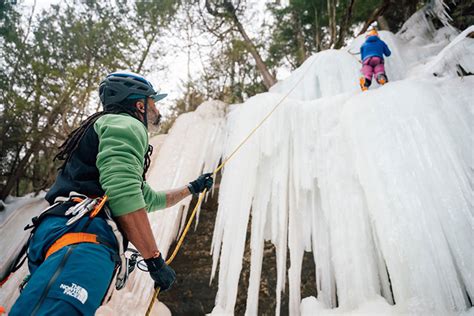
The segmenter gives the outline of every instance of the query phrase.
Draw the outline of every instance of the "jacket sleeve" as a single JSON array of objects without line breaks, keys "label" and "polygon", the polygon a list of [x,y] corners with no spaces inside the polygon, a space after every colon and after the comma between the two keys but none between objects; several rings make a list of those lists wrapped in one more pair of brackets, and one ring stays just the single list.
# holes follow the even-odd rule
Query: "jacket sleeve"
[{"label": "jacket sleeve", "polygon": [[141,122],[127,115],[108,114],[103,116],[96,121],[94,125],[94,129],[98,136],[99,140],[99,148],[96,163],[100,176],[99,180],[102,187],[108,197],[108,202],[113,216],[121,216],[135,211],[146,206],[145,200],[142,192],[144,156],[148,146],[148,136],[145,128]]},{"label": "jacket sleeve", "polygon": [[166,208],[166,193],[164,192],[157,192],[152,189],[148,184],[149,183],[144,182],[143,189],[143,194],[146,205],[146,208],[147,212],[152,212],[158,210],[160,210]]},{"label": "jacket sleeve", "polygon": [[383,50],[384,55],[388,57],[389,55],[390,57],[391,53],[390,49],[389,49],[387,44],[384,42],[383,41],[383,46],[384,52]]}]

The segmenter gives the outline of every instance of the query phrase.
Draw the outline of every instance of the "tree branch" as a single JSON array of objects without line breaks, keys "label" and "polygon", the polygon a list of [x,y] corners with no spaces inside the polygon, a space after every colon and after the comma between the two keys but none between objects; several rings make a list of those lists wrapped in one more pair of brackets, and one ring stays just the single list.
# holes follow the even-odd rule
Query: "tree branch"
[{"label": "tree branch", "polygon": [[372,23],[376,21],[378,18],[379,17],[384,14],[385,11],[389,8],[390,4],[390,0],[383,0],[382,4],[376,9],[374,11],[367,21],[365,23],[362,29],[357,36],[359,36],[365,33]]}]

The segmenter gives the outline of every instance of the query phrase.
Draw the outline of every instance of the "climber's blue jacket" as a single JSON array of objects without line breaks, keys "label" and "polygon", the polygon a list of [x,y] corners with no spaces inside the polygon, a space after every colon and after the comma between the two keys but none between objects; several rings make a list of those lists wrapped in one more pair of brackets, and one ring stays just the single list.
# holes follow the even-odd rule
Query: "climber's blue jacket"
[{"label": "climber's blue jacket", "polygon": [[383,60],[384,55],[388,57],[392,54],[386,43],[383,41],[377,36],[371,36],[366,39],[366,40],[360,49],[361,56],[361,60],[363,61],[371,57],[379,57]]}]

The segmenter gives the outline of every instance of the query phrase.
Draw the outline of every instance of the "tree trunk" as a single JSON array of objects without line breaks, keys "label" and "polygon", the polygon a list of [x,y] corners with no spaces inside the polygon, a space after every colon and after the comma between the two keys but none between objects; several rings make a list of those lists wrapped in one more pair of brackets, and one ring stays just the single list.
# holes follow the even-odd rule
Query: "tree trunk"
[{"label": "tree trunk", "polygon": [[190,111],[191,105],[191,83],[192,79],[191,72],[190,66],[191,68],[191,57],[192,35],[192,31],[193,25],[191,17],[188,10],[187,9],[186,15],[187,13],[188,24],[186,28],[187,50],[187,82],[186,87],[185,106],[185,110],[186,112]]},{"label": "tree trunk", "polygon": [[249,52],[255,60],[258,69],[262,76],[264,85],[268,90],[272,86],[277,82],[276,78],[270,73],[267,67],[256,48],[252,41],[247,34],[243,26],[238,19],[235,13],[236,12],[232,12],[232,18],[237,28],[244,39],[245,43],[247,44],[247,48]]},{"label": "tree trunk", "polygon": [[330,48],[332,47],[336,40],[337,33],[336,16],[336,7],[335,0],[328,0],[327,3],[329,27],[330,38],[329,47]]},{"label": "tree trunk", "polygon": [[[157,34],[158,33],[153,33],[155,34],[152,34],[151,38],[147,43],[147,45],[144,51],[143,51],[138,67],[137,65],[136,73],[140,73],[141,72],[144,65],[145,61],[148,56],[152,45],[155,41]],[[146,39],[146,34],[145,37]]]},{"label": "tree trunk", "polygon": [[302,30],[301,20],[295,12],[293,12],[293,18],[295,22],[296,20],[297,26],[296,32],[297,52],[297,65],[299,66],[306,60],[307,56],[307,52],[306,52],[304,36]]},{"label": "tree trunk", "polygon": [[390,28],[387,20],[382,14],[377,20],[378,26],[379,24],[379,29],[387,31],[390,31]]},{"label": "tree trunk", "polygon": [[314,26],[315,24],[315,31],[314,29],[315,37],[315,41],[316,51],[318,52],[322,50],[321,39],[321,32],[320,23],[319,12],[317,8],[315,7],[314,6],[315,21]]},{"label": "tree trunk", "polygon": [[355,3],[355,0],[350,0],[350,2],[346,11],[346,13],[340,27],[338,38],[335,44],[335,48],[337,49],[341,48],[344,44],[344,40],[352,18],[352,14]]}]

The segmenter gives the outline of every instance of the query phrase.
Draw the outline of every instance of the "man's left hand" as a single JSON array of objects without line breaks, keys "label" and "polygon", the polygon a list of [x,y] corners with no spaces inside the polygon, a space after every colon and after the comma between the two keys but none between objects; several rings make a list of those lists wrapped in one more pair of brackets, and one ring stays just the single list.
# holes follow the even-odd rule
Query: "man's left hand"
[{"label": "man's left hand", "polygon": [[189,183],[188,186],[189,191],[193,194],[202,193],[205,189],[208,190],[212,187],[213,183],[212,173],[205,173],[197,178],[197,179]]}]

